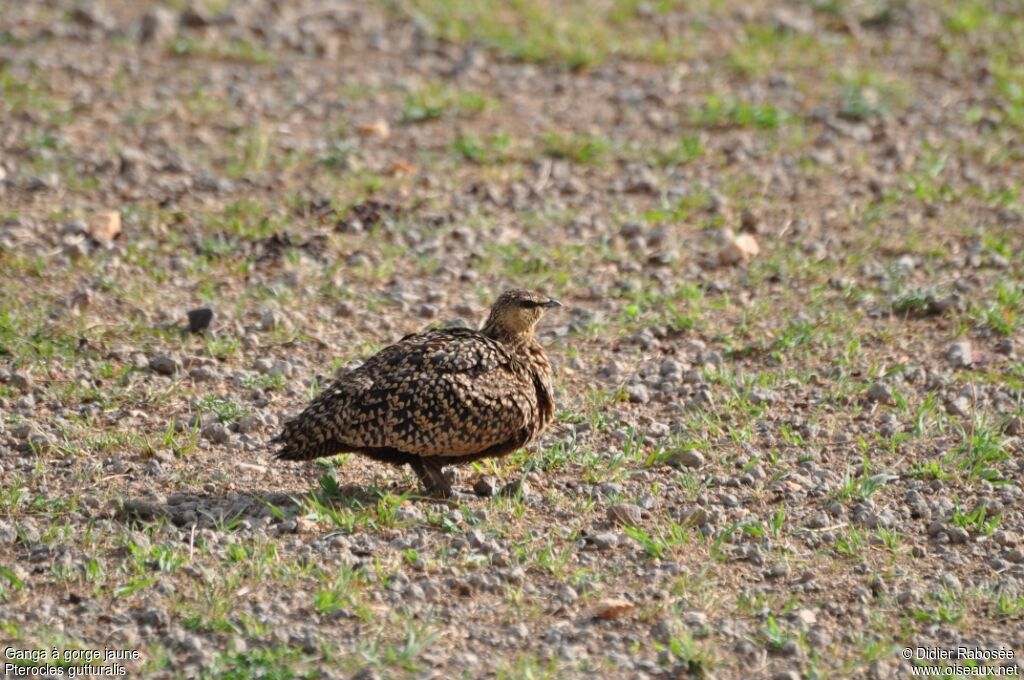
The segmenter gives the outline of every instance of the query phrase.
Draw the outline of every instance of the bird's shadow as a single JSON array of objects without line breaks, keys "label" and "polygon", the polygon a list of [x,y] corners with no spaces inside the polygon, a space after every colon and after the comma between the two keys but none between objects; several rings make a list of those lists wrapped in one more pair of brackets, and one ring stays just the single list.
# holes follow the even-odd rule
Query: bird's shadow
[{"label": "bird's shadow", "polygon": [[162,499],[147,496],[127,497],[119,502],[114,514],[117,519],[130,523],[168,522],[180,528],[191,528],[233,531],[244,526],[257,526],[267,523],[281,523],[307,514],[326,511],[328,514],[343,510],[359,511],[376,505],[384,499],[418,498],[411,492],[396,495],[392,490],[373,485],[340,484],[326,474],[318,487],[292,493],[262,489],[242,491],[208,492],[186,491],[172,493]]}]

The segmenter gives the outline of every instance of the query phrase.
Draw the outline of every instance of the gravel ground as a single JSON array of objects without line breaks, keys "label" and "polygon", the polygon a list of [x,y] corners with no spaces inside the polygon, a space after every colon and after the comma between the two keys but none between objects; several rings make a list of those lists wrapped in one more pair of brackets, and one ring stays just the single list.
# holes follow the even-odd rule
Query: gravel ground
[{"label": "gravel ground", "polygon": [[[1024,370],[1019,360],[1024,316],[1024,10],[997,0],[629,1],[526,0],[493,6],[483,0],[106,2],[0,0],[0,641],[7,664],[81,666],[89,649],[130,677],[285,678],[904,678],[916,666],[961,666],[956,647],[1013,657],[988,662],[1020,673],[1024,651]],[[420,498],[414,475],[350,455],[303,464],[273,462],[265,443],[340,369],[429,324],[478,324],[496,293],[511,285],[538,288],[566,304],[545,318],[540,336],[555,367],[558,420],[530,450],[456,470],[460,498],[448,504]],[[914,657],[954,650],[954,661],[903,657],[906,646]]]}]

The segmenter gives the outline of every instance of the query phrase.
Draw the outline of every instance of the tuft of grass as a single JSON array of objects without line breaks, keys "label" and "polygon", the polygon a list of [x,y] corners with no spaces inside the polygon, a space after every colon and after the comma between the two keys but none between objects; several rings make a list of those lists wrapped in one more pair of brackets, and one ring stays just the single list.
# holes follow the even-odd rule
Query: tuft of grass
[{"label": "tuft of grass", "polygon": [[999,281],[994,288],[992,299],[983,306],[979,305],[971,307],[970,314],[973,319],[1000,334],[1006,336],[1012,336],[1020,326],[1020,319],[1024,312],[1024,285],[1015,285],[1006,281]]},{"label": "tuft of grass", "polygon": [[662,167],[668,167],[685,165],[703,157],[705,153],[705,148],[699,136],[684,134],[677,139],[674,145],[667,148],[661,147],[654,148],[651,152],[653,162]]},{"label": "tuft of grass", "polygon": [[366,580],[362,574],[346,566],[342,566],[330,584],[316,591],[313,600],[313,606],[316,611],[325,614],[341,611],[345,611],[352,615],[358,615],[368,621],[372,621],[372,615],[362,600],[362,593],[366,587]]},{"label": "tuft of grass", "polygon": [[497,164],[509,160],[512,141],[510,136],[505,133],[495,133],[482,138],[471,134],[460,135],[453,144],[453,150],[465,159],[481,165]]},{"label": "tuft of grass", "polygon": [[690,53],[692,41],[678,31],[668,35],[658,29],[657,17],[671,10],[675,4],[672,0],[653,3],[654,13],[641,12],[634,0],[623,0],[611,3],[581,3],[570,0],[521,0],[497,4],[482,0],[411,0],[400,9],[435,37],[458,44],[481,44],[509,58],[520,61],[557,64],[573,69],[581,69],[601,63],[614,56],[661,63],[677,60]]},{"label": "tuft of grass", "polygon": [[836,494],[836,499],[842,501],[850,500],[867,501],[885,484],[884,478],[877,475],[871,475],[868,462],[865,457],[862,466],[861,475],[852,477],[849,467],[845,470],[842,483]]},{"label": "tuft of grass", "polygon": [[770,104],[755,104],[713,94],[707,96],[703,104],[691,110],[690,115],[693,124],[701,127],[714,129],[735,128],[753,128],[763,130],[774,130],[794,119],[793,115]]},{"label": "tuft of grass", "polygon": [[199,412],[213,412],[223,424],[233,422],[247,415],[247,411],[234,402],[214,395],[209,395],[200,399],[195,402],[195,410]]},{"label": "tuft of grass", "polygon": [[284,646],[258,647],[241,652],[235,652],[219,655],[212,667],[207,670],[203,677],[213,680],[245,680],[249,678],[273,678],[277,680],[294,680],[318,677],[317,673],[307,667],[311,660],[299,650]]},{"label": "tuft of grass", "polygon": [[783,651],[792,639],[791,634],[781,626],[775,616],[769,615],[761,636],[767,648],[775,652],[779,652]]},{"label": "tuft of grass", "polygon": [[168,43],[168,51],[172,56],[186,58],[199,58],[262,65],[273,64],[276,60],[275,55],[249,40],[239,39],[234,39],[226,41],[206,41],[186,36],[180,36]]},{"label": "tuft of grass", "polygon": [[481,93],[470,91],[461,92],[453,90],[450,86],[439,83],[431,83],[408,95],[403,105],[403,123],[417,123],[437,119],[447,114],[457,117],[469,117],[497,107],[497,101]]},{"label": "tuft of grass", "polygon": [[4,566],[0,566],[0,601],[7,600],[11,592],[21,590],[24,586],[23,580],[16,575],[10,568]]},{"label": "tuft of grass", "polygon": [[379,668],[399,668],[408,672],[419,671],[418,657],[435,643],[441,635],[427,626],[413,621],[407,621],[404,637],[396,640],[388,640],[387,633],[388,629],[380,629],[374,636],[363,636],[359,643],[359,655],[372,665]]},{"label": "tuft of grass", "polygon": [[967,609],[954,593],[948,590],[929,594],[928,599],[931,605],[913,610],[911,615],[914,620],[928,624],[941,624],[946,625],[959,623],[964,617]]},{"label": "tuft of grass", "polygon": [[866,121],[888,113],[901,104],[907,97],[909,87],[899,79],[871,70],[857,70],[839,75],[839,116],[854,121]]},{"label": "tuft of grass", "polygon": [[1004,480],[996,466],[1010,458],[1008,447],[1008,440],[997,427],[977,418],[972,424],[970,430],[961,430],[962,441],[947,458],[946,462],[955,464],[964,471],[968,480],[984,479],[995,484]]},{"label": "tuft of grass", "polygon": [[226,171],[229,177],[236,178],[259,174],[265,170],[268,164],[271,148],[271,131],[263,126],[257,126],[242,129],[235,138],[236,151],[233,157],[228,160]]},{"label": "tuft of grass", "polygon": [[277,390],[282,389],[287,385],[287,380],[283,374],[279,373],[273,373],[262,375],[250,375],[243,378],[242,383],[243,387],[250,389]]},{"label": "tuft of grass", "polygon": [[[681,666],[687,678],[702,678],[711,677],[713,671],[719,664],[719,660],[711,649],[698,643],[688,633],[678,636],[672,637],[663,647],[664,651]],[[661,644],[655,643],[657,648],[662,648]]]},{"label": "tuft of grass", "polygon": [[989,518],[986,507],[983,503],[970,512],[965,513],[960,506],[954,507],[951,517],[951,523],[978,534],[989,535],[997,529],[1001,519],[1001,514],[995,514]]},{"label": "tuft of grass", "polygon": [[691,542],[690,527],[670,519],[665,527],[657,529],[653,534],[640,527],[628,526],[623,529],[627,536],[635,540],[645,551],[651,557],[655,559],[664,559],[679,548]]},{"label": "tuft of grass", "polygon": [[838,538],[834,545],[835,550],[841,554],[851,557],[857,556],[866,545],[866,541],[863,535],[854,527],[850,526],[846,534]]},{"label": "tuft of grass", "polygon": [[604,138],[585,134],[576,133],[567,135],[559,132],[550,132],[543,135],[541,139],[546,155],[559,159],[566,159],[581,164],[597,164],[601,163],[612,146],[610,141]]}]

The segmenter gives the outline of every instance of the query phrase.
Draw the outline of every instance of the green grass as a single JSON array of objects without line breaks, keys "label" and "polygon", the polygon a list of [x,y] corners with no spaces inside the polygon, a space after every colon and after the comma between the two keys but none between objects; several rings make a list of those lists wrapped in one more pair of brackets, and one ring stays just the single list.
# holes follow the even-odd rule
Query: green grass
[{"label": "green grass", "polygon": [[675,144],[667,148],[659,146],[652,149],[651,154],[653,162],[660,166],[667,167],[686,165],[705,156],[705,148],[700,136],[685,134],[679,137]]},{"label": "green grass", "polygon": [[966,429],[961,430],[962,441],[946,459],[947,463],[952,463],[961,470],[968,480],[982,479],[995,483],[1002,481],[1003,477],[997,466],[1011,457],[1007,448],[1008,442],[1007,438],[999,432],[996,426],[978,418]]},{"label": "green grass", "polygon": [[[575,69],[597,65],[615,56],[657,63],[671,62],[690,54],[691,44],[686,35],[657,33],[652,30],[652,21],[639,11],[635,0],[624,0],[593,6],[561,0],[521,0],[496,6],[483,0],[410,0],[400,10],[437,37],[453,43],[479,43],[511,59],[528,62],[551,63]],[[652,4],[657,15],[672,11],[677,2],[664,0]]]},{"label": "green grass", "polygon": [[250,678],[273,678],[277,680],[294,680],[318,677],[318,673],[309,667],[313,657],[299,649],[283,646],[263,647],[244,651],[219,654],[212,667],[204,671],[202,677],[208,680],[246,680]]},{"label": "green grass", "polygon": [[781,30],[774,26],[763,24],[746,24],[743,28],[742,39],[725,56],[726,63],[733,72],[741,76],[753,78],[762,77],[774,72],[806,72],[819,69],[830,61],[830,51],[824,47],[816,34],[802,35]]},{"label": "green grass", "polygon": [[402,121],[406,123],[419,123],[440,118],[447,114],[457,117],[471,117],[498,107],[498,102],[490,97],[481,93],[472,91],[457,91],[442,83],[431,83],[409,94],[404,101]]},{"label": "green grass", "polygon": [[504,133],[494,133],[484,137],[468,134],[460,135],[453,144],[453,150],[465,159],[481,165],[498,164],[512,159],[512,141],[509,135]]},{"label": "green grass", "polygon": [[984,504],[979,504],[975,509],[969,512],[965,512],[958,506],[954,508],[950,519],[951,523],[969,530],[975,533],[987,536],[991,534],[998,527],[1001,518],[1001,514],[996,514],[991,517],[988,516],[987,510]]},{"label": "green grass", "polygon": [[71,103],[56,95],[51,89],[44,73],[32,68],[26,77],[17,75],[7,65],[0,65],[0,111],[7,111],[13,114],[29,113],[43,118],[42,122],[49,125],[63,125],[73,120],[73,108]]},{"label": "green grass", "polygon": [[228,423],[236,421],[247,414],[247,411],[235,402],[212,395],[208,395],[195,401],[195,411],[199,413],[210,412],[214,413],[222,423]]},{"label": "green grass", "polygon": [[580,164],[600,164],[604,159],[612,147],[612,143],[606,139],[586,134],[565,134],[558,132],[550,132],[543,135],[541,139],[545,154],[554,158],[570,160]]},{"label": "green grass", "polygon": [[638,543],[649,556],[656,559],[663,559],[669,557],[679,549],[691,543],[691,528],[669,519],[665,524],[650,532],[641,527],[628,526],[623,528],[624,533]]},{"label": "green grass", "polygon": [[690,111],[690,118],[693,124],[699,127],[713,129],[740,128],[750,128],[764,130],[774,130],[796,119],[793,115],[771,104],[755,104],[738,100],[730,96],[711,95],[707,95],[702,105]]},{"label": "green grass", "polygon": [[186,57],[198,59],[209,59],[258,65],[266,65],[274,63],[276,59],[275,55],[256,43],[243,39],[233,39],[225,41],[208,41],[188,36],[178,36],[168,44],[168,50],[171,55],[178,57]]},{"label": "green grass", "polygon": [[337,573],[329,585],[318,590],[313,599],[313,606],[316,611],[326,614],[339,611],[359,616],[368,622],[373,620],[373,616],[367,605],[363,600],[363,591],[367,585],[365,578],[361,574],[343,566]]},{"label": "green grass", "polygon": [[407,621],[403,634],[394,639],[390,631],[383,629],[379,630],[376,635],[363,636],[360,640],[358,654],[371,665],[380,668],[395,668],[410,672],[418,671],[421,667],[417,658],[437,642],[440,636],[428,626],[412,621]]},{"label": "green grass", "polygon": [[8,599],[10,592],[24,589],[24,581],[9,568],[4,566],[0,566],[0,601],[4,601]]}]

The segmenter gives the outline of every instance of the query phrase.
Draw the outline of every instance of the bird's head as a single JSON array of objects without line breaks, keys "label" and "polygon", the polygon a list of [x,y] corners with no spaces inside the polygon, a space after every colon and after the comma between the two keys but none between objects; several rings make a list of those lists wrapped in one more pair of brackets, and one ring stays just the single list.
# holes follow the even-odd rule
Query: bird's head
[{"label": "bird's head", "polygon": [[538,292],[522,289],[510,289],[502,293],[491,307],[489,316],[483,328],[483,332],[494,337],[528,337],[532,335],[535,327],[547,309],[561,306],[560,302]]}]

